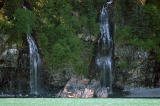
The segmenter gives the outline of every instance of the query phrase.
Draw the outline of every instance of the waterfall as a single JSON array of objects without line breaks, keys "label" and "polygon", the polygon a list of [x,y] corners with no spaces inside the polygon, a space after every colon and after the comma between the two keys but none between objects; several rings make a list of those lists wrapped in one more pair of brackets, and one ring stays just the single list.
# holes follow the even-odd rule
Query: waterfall
[{"label": "waterfall", "polygon": [[[35,42],[33,38],[30,34],[27,34],[27,40],[29,45],[29,49],[30,63],[30,94],[37,95],[39,94],[39,88],[40,90],[39,86],[40,86],[38,82],[39,82],[39,78],[38,75],[39,77],[39,72],[41,69],[41,67],[42,65],[40,56],[38,52],[38,49]],[[26,11],[27,9],[23,4],[22,6]],[[28,29],[29,31],[29,27],[28,25]]]},{"label": "waterfall", "polygon": [[98,48],[97,48],[98,50],[96,58],[96,62],[99,72],[100,70],[100,75],[101,85],[102,87],[106,87],[109,88],[109,94],[112,94],[112,58],[113,44],[112,37],[110,33],[110,27],[109,20],[108,7],[112,2],[112,0],[108,2],[102,7],[100,14],[100,36],[98,40]]},{"label": "waterfall", "polygon": [[39,91],[38,93],[38,71],[40,70],[41,64],[41,60],[40,56],[38,52],[38,49],[36,45],[34,40],[33,39],[31,35],[28,35],[27,38],[27,40],[29,44],[29,48],[30,62],[30,94],[38,95]]}]

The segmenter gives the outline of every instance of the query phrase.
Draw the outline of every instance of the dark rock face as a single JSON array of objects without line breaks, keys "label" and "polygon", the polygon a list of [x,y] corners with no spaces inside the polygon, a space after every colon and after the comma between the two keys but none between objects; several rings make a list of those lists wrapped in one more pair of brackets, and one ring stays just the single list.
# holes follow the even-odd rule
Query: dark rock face
[{"label": "dark rock face", "polygon": [[70,80],[73,75],[72,71],[69,69],[62,69],[53,73],[49,73],[51,74],[47,76],[51,77],[49,79],[49,83],[51,86],[58,87],[64,87],[66,84],[68,80]]},{"label": "dark rock face", "polygon": [[27,43],[24,42],[22,48],[17,48],[17,46],[16,44],[12,44],[11,48],[5,47],[4,53],[3,51],[1,55],[0,56],[0,92],[3,93],[12,94],[23,93],[27,93],[29,89],[28,90],[29,84],[29,69],[28,71],[29,65],[29,60],[27,51],[28,51]]},{"label": "dark rock face", "polygon": [[20,49],[19,50],[18,61],[17,59],[18,64],[17,71],[17,75],[18,89],[20,93],[28,93],[30,89],[29,87],[29,83],[30,77],[29,78],[30,74],[29,67],[30,67],[29,62],[29,49],[27,41],[25,37],[23,39],[23,47]]},{"label": "dark rock face", "polygon": [[61,69],[54,72],[53,72],[49,69],[45,67],[43,67],[43,71],[41,73],[41,77],[40,75],[41,79],[41,83],[43,90],[44,96],[48,97],[52,96],[56,96],[54,95],[57,94],[59,91],[63,89],[68,81],[69,80],[70,80],[73,75],[73,73],[70,69],[66,68]]},{"label": "dark rock face", "polygon": [[73,78],[70,79],[67,83],[63,90],[58,93],[57,96],[57,97],[68,98],[88,98],[99,97],[104,98],[108,97],[108,93],[107,88],[101,88],[100,86],[100,82],[95,80],[91,80],[91,82],[89,79],[85,79],[79,80],[78,79],[73,77]]},{"label": "dark rock face", "polygon": [[11,48],[13,49],[8,49],[4,51],[0,57],[0,67],[10,67],[15,68],[19,65],[17,64],[18,54],[18,50],[15,48]]},{"label": "dark rock face", "polygon": [[115,53],[114,51],[115,59],[114,57],[115,65],[113,75],[113,81],[114,87],[130,89],[130,88],[143,87],[153,87],[154,83],[154,62],[155,64],[154,59],[151,59],[150,54],[150,53],[143,50],[139,48],[138,49],[131,46],[122,46],[124,47],[115,46]]}]

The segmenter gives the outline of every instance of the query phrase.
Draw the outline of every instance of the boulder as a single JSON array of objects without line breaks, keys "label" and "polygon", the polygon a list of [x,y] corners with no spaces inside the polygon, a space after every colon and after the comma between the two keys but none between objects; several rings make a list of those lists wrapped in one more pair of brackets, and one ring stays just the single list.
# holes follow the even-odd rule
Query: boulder
[{"label": "boulder", "polygon": [[100,86],[100,82],[95,80],[91,80],[90,82],[90,80],[85,78],[81,80],[78,79],[74,77],[75,78],[71,78],[67,83],[63,90],[58,93],[57,96],[57,97],[68,98],[87,98],[100,97],[104,97],[102,98],[108,97],[107,88],[105,89],[106,88],[101,88]]},{"label": "boulder", "polygon": [[86,87],[83,93],[82,98],[93,98],[94,96],[94,90],[87,88]]},{"label": "boulder", "polygon": [[108,96],[108,88],[104,87],[102,88],[98,88],[96,92],[96,96],[99,98],[107,98]]},{"label": "boulder", "polygon": [[89,79],[83,79],[82,81],[81,79],[81,84],[87,85],[89,83]]}]

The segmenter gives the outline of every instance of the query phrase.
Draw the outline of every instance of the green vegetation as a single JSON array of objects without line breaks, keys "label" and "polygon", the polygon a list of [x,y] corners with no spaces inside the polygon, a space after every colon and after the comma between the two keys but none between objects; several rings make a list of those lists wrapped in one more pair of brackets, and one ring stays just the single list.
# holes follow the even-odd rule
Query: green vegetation
[{"label": "green vegetation", "polygon": [[158,0],[156,0],[153,2],[146,2],[145,6],[141,4],[140,1],[126,0],[115,1],[115,10],[116,28],[116,33],[115,35],[117,44],[122,45],[132,45],[136,47],[140,47],[147,51],[152,52],[154,53],[157,59],[157,61],[160,61],[160,46],[159,48],[160,42],[160,9],[158,5],[156,5],[160,3]]},{"label": "green vegetation", "polygon": [[[10,35],[9,40],[11,42],[15,42],[19,45],[22,45],[22,37],[30,33],[34,32],[33,36],[36,40],[38,44],[39,49],[42,55],[44,64],[47,68],[49,66],[50,70],[53,71],[58,70],[62,67],[68,67],[74,70],[80,75],[84,75],[85,74],[92,55],[93,55],[93,42],[89,42],[87,43],[82,40],[78,38],[78,34],[82,34],[84,36],[97,36],[99,32],[99,26],[97,20],[99,11],[106,0],[27,0],[0,0],[1,7],[0,8],[0,25],[1,33]],[[153,52],[158,61],[160,61],[160,51],[159,47],[160,43],[160,15],[159,0],[149,1],[143,6],[138,0],[114,0],[115,21],[116,27],[115,40],[118,45],[132,45],[136,47],[140,47],[150,52]],[[22,8],[22,4],[26,5],[28,9],[26,10]]]},{"label": "green vegetation", "polygon": [[14,24],[13,28],[14,32],[15,33],[19,35],[22,35],[24,33],[30,34],[32,31],[34,24],[35,18],[33,14],[33,13],[28,10],[22,9],[17,9],[14,14],[13,17],[14,15],[13,26]]},{"label": "green vegetation", "polygon": [[[44,66],[48,67],[52,71],[58,70],[62,67],[68,67],[74,70],[77,74],[82,75],[86,74],[90,60],[90,58],[93,54],[93,42],[86,43],[78,38],[77,34],[82,34],[85,36],[97,36],[99,32],[99,26],[96,20],[100,9],[105,0],[47,0],[27,0],[29,1],[23,0],[1,0],[2,7],[0,9],[0,25],[1,33],[10,35],[10,42],[14,42],[21,46],[22,44],[22,37],[33,32],[37,42],[41,53],[43,58]],[[23,3],[28,9],[21,8]]]},{"label": "green vegetation", "polygon": [[128,65],[126,61],[120,61],[118,65],[121,69],[126,69]]}]

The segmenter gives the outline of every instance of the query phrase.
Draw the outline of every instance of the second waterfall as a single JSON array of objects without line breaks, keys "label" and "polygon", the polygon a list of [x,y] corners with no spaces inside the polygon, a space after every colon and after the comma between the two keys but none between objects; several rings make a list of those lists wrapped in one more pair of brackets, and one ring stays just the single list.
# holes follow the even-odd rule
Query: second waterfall
[{"label": "second waterfall", "polygon": [[100,77],[101,85],[102,87],[106,87],[109,88],[109,94],[112,94],[112,60],[113,46],[113,42],[112,37],[110,32],[111,32],[109,21],[109,11],[108,13],[109,6],[112,2],[111,0],[110,2],[106,2],[108,3],[104,5],[101,10],[100,15],[100,36],[98,40],[98,44],[96,60],[96,64],[100,73]]}]

